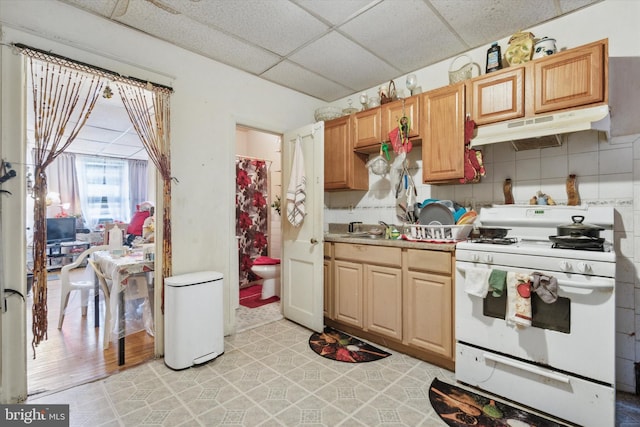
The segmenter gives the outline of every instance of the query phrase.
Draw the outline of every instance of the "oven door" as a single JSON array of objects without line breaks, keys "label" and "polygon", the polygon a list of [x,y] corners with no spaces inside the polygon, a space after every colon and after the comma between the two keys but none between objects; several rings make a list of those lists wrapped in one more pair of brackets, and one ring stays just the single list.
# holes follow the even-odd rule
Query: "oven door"
[{"label": "oven door", "polygon": [[[455,322],[456,338],[458,342],[538,364],[551,369],[564,371],[612,385],[615,383],[615,310],[614,279],[551,271],[535,270],[558,279],[558,302],[544,306],[542,301],[532,301],[534,314],[533,325],[526,327],[509,326],[500,315],[499,304],[486,304],[485,299],[465,293],[465,271],[471,268],[491,268],[511,272],[532,274],[532,270],[496,265],[484,265],[470,262],[458,261],[456,265],[456,297]],[[535,313],[540,310],[544,314],[536,319]],[[494,298],[490,293],[486,298]]]}]

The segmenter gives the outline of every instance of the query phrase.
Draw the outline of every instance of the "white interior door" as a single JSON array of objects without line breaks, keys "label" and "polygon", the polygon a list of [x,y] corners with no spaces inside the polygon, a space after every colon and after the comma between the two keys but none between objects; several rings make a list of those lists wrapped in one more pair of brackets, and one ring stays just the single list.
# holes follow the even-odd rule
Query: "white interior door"
[{"label": "white interior door", "polygon": [[[284,133],[282,145],[283,177],[282,181],[284,202],[282,207],[283,225],[283,251],[281,271],[283,313],[286,318],[317,332],[321,332],[324,326],[323,315],[323,234],[324,184],[324,121]],[[305,217],[300,226],[294,227],[286,218],[286,192],[291,176],[295,142],[300,136],[306,181]]]}]

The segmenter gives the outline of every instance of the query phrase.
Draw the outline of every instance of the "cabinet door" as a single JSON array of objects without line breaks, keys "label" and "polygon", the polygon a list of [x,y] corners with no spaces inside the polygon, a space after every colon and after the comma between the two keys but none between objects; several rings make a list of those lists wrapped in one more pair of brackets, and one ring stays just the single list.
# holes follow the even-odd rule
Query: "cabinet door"
[{"label": "cabinet door", "polygon": [[365,317],[366,329],[398,340],[402,340],[402,270],[399,268],[394,268],[371,265],[365,265],[365,274],[366,304]]},{"label": "cabinet door", "polygon": [[413,96],[408,98],[407,98],[382,105],[381,108],[382,121],[381,134],[383,141],[390,141],[389,133],[398,126],[399,119],[404,115],[410,119],[409,138],[414,138],[419,136],[419,96]]},{"label": "cabinet door", "polygon": [[339,260],[334,260],[334,287],[335,295],[334,300],[335,320],[361,328],[364,328],[363,315],[363,286],[364,276],[362,264]]},{"label": "cabinet door", "polygon": [[472,107],[471,116],[477,125],[481,125],[499,121],[520,118],[525,115],[524,94],[524,81],[525,71],[524,67],[519,67],[514,69],[508,69],[483,76],[482,78],[474,79],[471,84]]},{"label": "cabinet door", "polygon": [[412,271],[407,271],[407,285],[404,300],[404,315],[405,321],[403,342],[407,345],[423,349],[448,358],[453,358],[452,279],[448,276]]},{"label": "cabinet door", "polygon": [[605,43],[598,42],[537,60],[533,62],[535,92],[535,114],[563,109],[605,101],[606,74],[605,69]]},{"label": "cabinet door", "polygon": [[425,183],[458,179],[464,177],[464,149],[465,89],[464,82],[428,92],[422,95],[421,116],[421,123],[424,128],[422,150],[423,172],[423,179]]},{"label": "cabinet door", "polygon": [[324,142],[325,146],[324,161],[324,182],[325,190],[357,189],[364,190],[368,190],[368,171],[366,167],[367,157],[353,152],[352,141],[352,120],[350,115],[325,122],[325,129]]},{"label": "cabinet door", "polygon": [[354,135],[354,148],[359,149],[364,147],[379,146],[382,140],[381,133],[381,112],[380,108],[372,108],[364,111],[359,112],[354,115],[355,130]]}]

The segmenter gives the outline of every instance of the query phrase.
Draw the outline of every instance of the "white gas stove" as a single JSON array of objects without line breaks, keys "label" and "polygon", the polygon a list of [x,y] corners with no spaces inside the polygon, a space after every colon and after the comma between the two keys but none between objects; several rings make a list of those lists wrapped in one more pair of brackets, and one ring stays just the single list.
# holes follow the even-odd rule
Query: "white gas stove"
[{"label": "white gas stove", "polygon": [[[615,282],[616,256],[613,246],[614,209],[610,207],[577,207],[505,205],[482,209],[477,220],[482,227],[500,227],[508,229],[507,236],[496,244],[482,240],[461,242],[456,245],[456,376],[457,380],[571,422],[586,426],[613,426],[615,418]],[[531,310],[525,324],[509,322],[509,310],[513,308],[514,298],[508,294],[509,286],[499,297],[490,292],[484,297],[470,291],[478,285],[471,282],[490,273],[506,273],[507,283],[517,275],[529,281],[541,276],[557,284],[554,301],[546,302],[535,291],[525,298]],[[598,241],[604,241],[596,247],[563,248],[555,247],[549,236],[557,236],[557,227],[571,224],[573,216],[584,216],[584,223],[602,228]]]}]

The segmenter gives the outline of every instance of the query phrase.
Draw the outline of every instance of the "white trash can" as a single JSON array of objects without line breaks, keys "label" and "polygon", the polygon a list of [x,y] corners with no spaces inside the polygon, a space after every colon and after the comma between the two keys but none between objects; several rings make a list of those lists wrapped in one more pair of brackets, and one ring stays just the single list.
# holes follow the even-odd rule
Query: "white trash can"
[{"label": "white trash can", "polygon": [[165,278],[165,311],[164,315],[165,335],[165,364],[172,369],[183,369],[195,365],[207,362],[221,355],[224,351],[223,296],[223,273],[208,271],[203,271],[169,277]]}]

